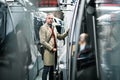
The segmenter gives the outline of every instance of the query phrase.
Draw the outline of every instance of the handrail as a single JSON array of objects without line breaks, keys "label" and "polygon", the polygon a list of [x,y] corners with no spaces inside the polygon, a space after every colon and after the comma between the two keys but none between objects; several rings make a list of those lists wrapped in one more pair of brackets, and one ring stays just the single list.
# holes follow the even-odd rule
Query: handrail
[{"label": "handrail", "polygon": [[[74,13],[72,20],[71,27],[71,31],[69,32],[72,32],[68,35],[71,35],[70,40],[70,42],[68,43],[72,43],[72,41],[74,34],[73,35],[74,31],[74,26],[76,21],[77,15],[77,11],[79,4],[77,2],[77,6],[76,4],[75,9],[73,15]],[[71,47],[72,49],[72,44],[68,44],[69,45],[69,49],[67,49],[68,54],[69,52],[68,57],[68,68],[69,66],[68,71],[68,80],[71,80],[71,55],[72,57],[71,53],[72,55]],[[79,0],[78,1],[79,3]]]},{"label": "handrail", "polygon": [[94,34],[93,37],[94,35],[94,40],[95,52],[96,62],[97,74],[98,79],[100,77],[99,72],[99,67],[98,54],[97,42],[96,37],[96,32],[95,21],[95,17],[93,15],[92,19],[93,17],[93,28],[94,32],[93,30]]},{"label": "handrail", "polygon": [[70,43],[69,45],[68,43],[69,47],[67,49],[68,54],[69,52],[68,57],[68,68],[69,66],[68,71],[68,80],[71,80],[71,63],[72,53],[72,49],[71,51],[72,47],[72,44],[71,44],[73,40],[74,34],[75,25],[78,11],[79,7],[78,9],[80,1],[81,0],[78,0],[75,7],[72,20],[70,32],[72,33],[69,34],[70,36],[69,44]]},{"label": "handrail", "polygon": [[76,34],[77,32],[76,37],[76,41],[75,45],[76,47],[75,54],[73,58],[73,62],[72,67],[73,67],[72,72],[72,80],[76,80],[76,62],[77,56],[78,46],[79,36],[81,28],[83,16],[85,6],[86,0],[81,0],[81,3],[80,1],[78,2],[80,6],[78,6],[78,10],[77,19],[76,17],[77,21],[78,21],[80,22],[75,22],[75,28],[77,25]]}]

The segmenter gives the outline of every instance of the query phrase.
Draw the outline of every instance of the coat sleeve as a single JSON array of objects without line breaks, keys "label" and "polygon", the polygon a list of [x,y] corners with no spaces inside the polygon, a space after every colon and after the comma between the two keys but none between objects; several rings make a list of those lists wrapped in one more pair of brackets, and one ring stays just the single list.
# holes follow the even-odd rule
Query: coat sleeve
[{"label": "coat sleeve", "polygon": [[68,31],[64,32],[63,34],[59,34],[57,31],[57,38],[61,40],[65,38],[68,34]]},{"label": "coat sleeve", "polygon": [[39,33],[40,39],[40,43],[47,49],[51,51],[53,48],[48,42],[46,38],[45,28],[42,26],[40,29]]}]

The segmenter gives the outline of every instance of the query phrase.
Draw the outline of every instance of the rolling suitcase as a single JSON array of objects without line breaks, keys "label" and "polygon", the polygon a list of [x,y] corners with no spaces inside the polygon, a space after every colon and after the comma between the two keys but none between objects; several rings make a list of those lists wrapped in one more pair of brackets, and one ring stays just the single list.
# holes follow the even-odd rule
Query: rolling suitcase
[{"label": "rolling suitcase", "polygon": [[54,80],[63,80],[63,72],[59,70],[54,70]]}]

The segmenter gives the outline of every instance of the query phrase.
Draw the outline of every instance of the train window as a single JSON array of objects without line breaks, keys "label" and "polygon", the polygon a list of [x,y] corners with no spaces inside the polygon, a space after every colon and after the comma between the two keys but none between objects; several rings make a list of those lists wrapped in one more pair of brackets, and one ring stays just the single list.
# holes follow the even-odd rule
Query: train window
[{"label": "train window", "polygon": [[5,37],[5,25],[6,21],[5,23],[6,19],[5,21],[6,16],[5,11],[1,6],[0,11],[0,43],[2,43]]},{"label": "train window", "polygon": [[120,23],[120,4],[112,4],[115,2],[112,0],[114,2],[112,3],[106,4],[102,4],[97,7],[97,33],[98,37],[97,42],[98,40],[98,47],[99,57],[100,61],[99,59],[100,69],[101,79],[104,80],[110,79],[113,80],[113,79],[116,80],[120,80],[120,66],[119,62],[120,58],[120,35],[119,37],[120,33],[120,25],[119,27]]}]

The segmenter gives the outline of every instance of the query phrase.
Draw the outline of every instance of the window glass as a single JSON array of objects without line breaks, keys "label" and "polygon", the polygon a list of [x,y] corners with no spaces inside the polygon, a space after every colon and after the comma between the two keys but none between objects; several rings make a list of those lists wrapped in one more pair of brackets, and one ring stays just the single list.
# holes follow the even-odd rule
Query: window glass
[{"label": "window glass", "polygon": [[[114,6],[111,2],[110,4],[103,4],[97,5],[97,33],[98,49],[99,53],[98,55],[100,56],[98,56],[100,66],[99,64],[100,69],[101,79],[102,80],[108,80],[106,79],[115,80],[120,80],[120,62],[119,64],[120,58],[120,31],[119,32],[120,28],[120,8],[119,4],[114,4]],[[114,0],[110,0],[112,1]]]}]

